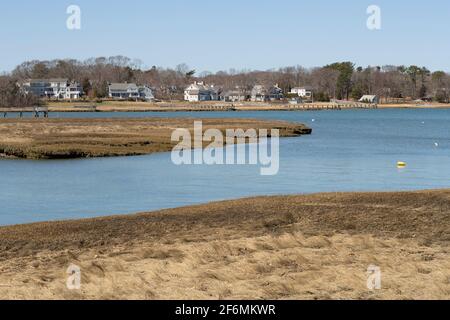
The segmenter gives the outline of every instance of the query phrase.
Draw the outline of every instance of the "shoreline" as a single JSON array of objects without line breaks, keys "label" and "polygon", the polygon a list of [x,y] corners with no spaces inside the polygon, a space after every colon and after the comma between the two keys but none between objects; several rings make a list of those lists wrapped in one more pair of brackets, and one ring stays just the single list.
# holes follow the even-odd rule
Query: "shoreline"
[{"label": "shoreline", "polygon": [[[115,112],[119,113],[124,112],[130,113],[137,112],[205,112],[221,112],[226,111],[230,112],[253,111],[300,111],[323,110],[342,110],[365,109],[375,109],[368,105],[364,107],[360,104],[354,102],[337,104],[333,103],[322,103],[322,102],[293,105],[285,103],[263,103],[241,102],[234,103],[228,102],[203,102],[198,103],[176,102],[161,102],[157,103],[145,102],[125,102],[109,101],[111,102],[96,103],[82,102],[78,103],[60,102],[49,102],[47,109],[51,113],[71,113],[84,112],[88,113],[93,112],[103,113],[108,112]],[[450,104],[428,103],[419,104],[415,103],[406,103],[402,104],[377,104],[376,109],[450,109]],[[11,109],[0,109],[0,113],[5,112],[10,112],[17,113],[20,111],[11,111]],[[28,114],[33,110],[27,110]]]},{"label": "shoreline", "polygon": [[450,104],[418,104],[420,105],[412,104],[379,104],[377,109],[450,109]]},{"label": "shoreline", "polygon": [[[332,193],[308,195],[262,197],[233,200],[139,214],[0,227],[0,298],[13,299],[234,299],[256,298],[264,299],[448,299],[450,295],[450,189],[425,191],[373,193]],[[366,287],[366,270],[372,263],[383,269],[383,290],[370,293]],[[82,288],[79,292],[65,289],[66,269],[71,264],[79,265],[82,271]]]}]

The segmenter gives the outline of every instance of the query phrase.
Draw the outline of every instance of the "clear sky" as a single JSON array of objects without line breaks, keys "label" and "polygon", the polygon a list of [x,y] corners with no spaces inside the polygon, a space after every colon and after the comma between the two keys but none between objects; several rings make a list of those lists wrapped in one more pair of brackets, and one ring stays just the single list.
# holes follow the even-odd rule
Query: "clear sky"
[{"label": "clear sky", "polygon": [[[9,71],[24,60],[41,59],[68,58],[83,59],[96,56],[124,55],[142,60],[146,66],[172,67],[180,63],[185,63],[200,72],[234,69],[266,69],[294,65],[312,67],[349,59],[358,65],[411,64],[424,65],[433,70],[442,69],[450,72],[450,0],[413,0],[271,0],[189,0],[129,0],[125,1],[107,0],[17,0],[2,2],[0,12],[0,30],[1,48],[0,71]],[[74,3],[82,9],[81,30],[71,31],[66,28],[66,8]],[[367,7],[374,4],[381,8],[381,30],[372,31],[367,28]]]}]

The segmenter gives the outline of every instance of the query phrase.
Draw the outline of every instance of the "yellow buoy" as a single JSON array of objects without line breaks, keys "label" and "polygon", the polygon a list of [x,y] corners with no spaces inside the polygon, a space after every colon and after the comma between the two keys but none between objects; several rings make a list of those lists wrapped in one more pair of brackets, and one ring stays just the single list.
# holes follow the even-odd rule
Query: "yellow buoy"
[{"label": "yellow buoy", "polygon": [[406,163],[401,161],[400,161],[398,162],[397,163],[397,167],[402,168],[406,167]]}]

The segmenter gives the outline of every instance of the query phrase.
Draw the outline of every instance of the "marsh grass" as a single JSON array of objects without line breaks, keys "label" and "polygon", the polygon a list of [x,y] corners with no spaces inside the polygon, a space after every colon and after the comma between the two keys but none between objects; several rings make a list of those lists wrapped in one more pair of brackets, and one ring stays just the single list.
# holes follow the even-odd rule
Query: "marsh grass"
[{"label": "marsh grass", "polygon": [[[139,118],[141,119],[0,119],[0,156],[33,159],[63,159],[97,157],[132,156],[171,151],[176,144],[171,141],[171,133],[178,128],[185,128],[193,130],[194,119]],[[212,128],[219,129],[224,134],[226,129],[280,129],[280,137],[297,136],[310,133],[310,129],[303,125],[277,121],[222,119],[195,119],[203,121],[204,130]]]},{"label": "marsh grass", "polygon": [[[450,299],[450,267],[448,234],[450,230],[450,190],[420,192],[324,194],[301,196],[251,198],[135,215],[6,227],[0,228],[0,284],[5,285],[0,292],[0,298],[53,299],[331,299]],[[69,293],[65,287],[65,270],[68,263],[75,263],[83,269],[83,292]],[[368,265],[378,265],[383,272],[382,291],[369,292],[366,285]],[[263,221],[280,219],[290,227],[272,232],[265,227]]]}]

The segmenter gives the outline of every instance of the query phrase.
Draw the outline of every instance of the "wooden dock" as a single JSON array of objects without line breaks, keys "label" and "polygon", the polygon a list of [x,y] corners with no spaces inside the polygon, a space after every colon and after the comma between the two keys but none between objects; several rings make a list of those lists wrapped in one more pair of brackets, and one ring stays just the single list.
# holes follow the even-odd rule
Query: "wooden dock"
[{"label": "wooden dock", "polygon": [[97,106],[95,105],[76,105],[72,107],[77,111],[90,112],[97,112]]},{"label": "wooden dock", "polygon": [[337,102],[335,103],[322,103],[316,104],[312,103],[300,104],[291,104],[287,106],[288,109],[293,110],[303,110],[307,111],[324,110],[332,110],[355,109],[375,109],[379,107],[375,104],[356,103],[348,102],[343,102],[341,103]]},{"label": "wooden dock", "polygon": [[21,118],[27,114],[37,118],[43,117],[45,118],[49,117],[49,112],[221,112],[244,111],[308,111],[331,110],[358,109],[376,109],[379,105],[355,102],[343,101],[335,101],[327,103],[242,103],[216,103],[194,104],[177,104],[158,106],[152,106],[147,109],[134,109],[127,106],[120,108],[105,109],[99,106],[91,105],[76,105],[65,108],[50,107],[46,106],[41,107],[17,108],[4,108],[0,109],[0,115],[3,113],[4,118],[11,115]]},{"label": "wooden dock", "polygon": [[216,105],[212,104],[214,105],[202,105],[196,106],[193,108],[186,108],[190,111],[234,111],[237,109],[233,106],[235,105]]},{"label": "wooden dock", "polygon": [[48,107],[42,107],[34,106],[36,107],[22,108],[4,108],[0,110],[0,114],[2,113],[4,118],[5,118],[9,115],[7,114],[12,114],[16,115],[20,118],[22,118],[25,114],[30,113],[36,118],[43,117],[48,119],[49,113]]}]

